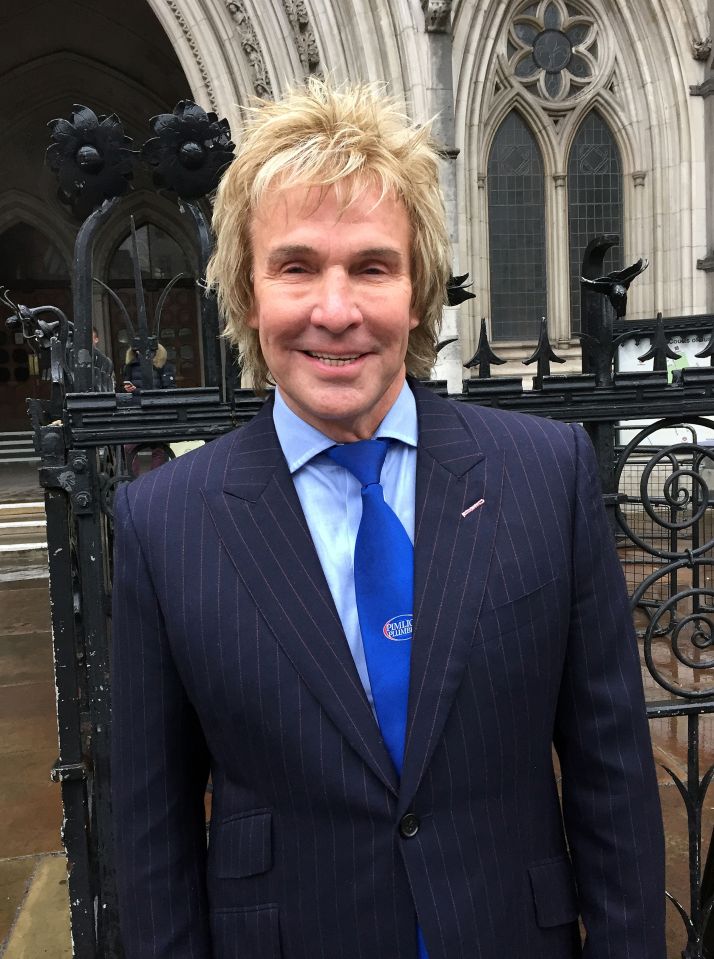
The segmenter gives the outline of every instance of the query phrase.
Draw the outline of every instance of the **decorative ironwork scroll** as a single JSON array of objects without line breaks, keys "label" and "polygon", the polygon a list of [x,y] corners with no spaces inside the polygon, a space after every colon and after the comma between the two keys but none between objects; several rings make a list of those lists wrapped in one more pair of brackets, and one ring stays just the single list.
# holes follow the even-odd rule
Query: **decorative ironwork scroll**
[{"label": "decorative ironwork scroll", "polygon": [[[702,959],[714,943],[714,931],[709,922],[714,905],[714,889],[705,888],[702,860],[703,815],[714,770],[714,764],[700,770],[701,718],[714,711],[714,494],[714,445],[697,441],[697,433],[704,432],[714,437],[714,420],[690,416],[683,425],[661,419],[639,430],[619,455],[616,473],[620,493],[616,507],[617,520],[626,537],[624,543],[637,546],[643,560],[631,601],[641,637],[644,660],[651,679],[671,698],[647,704],[650,718],[687,716],[687,775],[683,779],[668,764],[664,767],[681,795],[687,816],[689,863],[689,900],[687,907],[669,891],[667,895],[685,925],[686,939],[683,959]],[[651,446],[662,433],[681,432],[684,428],[691,433],[691,440]],[[637,487],[628,492],[628,475],[637,481]],[[712,853],[710,840],[709,855],[711,873]]]}]

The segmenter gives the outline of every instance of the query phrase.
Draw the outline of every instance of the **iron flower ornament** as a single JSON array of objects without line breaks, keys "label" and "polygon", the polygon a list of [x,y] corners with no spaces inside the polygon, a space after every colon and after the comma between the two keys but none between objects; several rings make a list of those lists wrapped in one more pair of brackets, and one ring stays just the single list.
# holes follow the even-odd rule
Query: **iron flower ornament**
[{"label": "iron flower ornament", "polygon": [[106,200],[124,195],[130,188],[133,171],[132,140],[124,134],[123,126],[115,114],[98,116],[86,106],[75,103],[70,120],[61,118],[50,121],[51,143],[46,152],[46,162],[59,180],[58,194],[61,201],[71,207],[76,214],[84,218]]},{"label": "iron flower ornament", "polygon": [[230,138],[230,129],[227,119],[218,119],[215,113],[206,111],[190,100],[183,100],[178,102],[172,113],[161,114],[152,118],[150,124],[155,136],[144,143],[141,152],[142,159],[154,168],[154,182],[157,187],[172,190],[185,200],[198,199],[215,190],[223,172],[233,158],[234,145]]}]

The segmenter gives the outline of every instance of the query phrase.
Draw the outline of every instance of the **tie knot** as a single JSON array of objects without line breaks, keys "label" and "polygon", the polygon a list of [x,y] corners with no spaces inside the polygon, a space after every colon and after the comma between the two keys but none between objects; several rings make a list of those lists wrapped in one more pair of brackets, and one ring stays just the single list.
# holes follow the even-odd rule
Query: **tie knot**
[{"label": "tie knot", "polygon": [[386,456],[388,445],[387,440],[372,439],[359,441],[329,448],[326,453],[330,458],[353,474],[364,487],[370,485],[379,483],[382,467]]}]

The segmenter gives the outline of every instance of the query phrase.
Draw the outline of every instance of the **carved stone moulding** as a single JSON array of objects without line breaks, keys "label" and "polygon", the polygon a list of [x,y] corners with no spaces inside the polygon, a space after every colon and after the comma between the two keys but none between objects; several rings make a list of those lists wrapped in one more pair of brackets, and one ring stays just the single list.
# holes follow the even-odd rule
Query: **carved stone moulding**
[{"label": "carved stone moulding", "polygon": [[708,77],[702,84],[696,85],[690,85],[689,90],[691,96],[700,96],[706,99],[714,93],[714,78]]},{"label": "carved stone moulding", "polygon": [[692,55],[695,60],[700,61],[707,61],[712,51],[712,39],[710,35],[704,38],[696,38],[692,39],[691,44]]},{"label": "carved stone moulding", "polygon": [[319,50],[314,31],[309,16],[305,0],[282,0],[282,4],[291,26],[296,48],[305,75],[322,75],[322,70]]},{"label": "carved stone moulding", "polygon": [[208,70],[204,61],[199,51],[198,46],[187,22],[175,0],[166,0],[168,7],[179,25],[188,45],[199,72],[205,90],[211,106],[214,111],[218,111],[217,101]]},{"label": "carved stone moulding", "polygon": [[272,84],[258,36],[252,21],[246,10],[244,3],[239,0],[230,0],[225,5],[236,26],[237,33],[242,50],[249,64],[254,91],[260,98],[273,98]]},{"label": "carved stone moulding", "polygon": [[451,33],[451,17],[452,5],[451,0],[422,0],[422,8],[424,15],[426,32],[431,33]]},{"label": "carved stone moulding", "polygon": [[714,272],[714,251],[709,250],[705,258],[696,260],[696,269],[706,272]]}]

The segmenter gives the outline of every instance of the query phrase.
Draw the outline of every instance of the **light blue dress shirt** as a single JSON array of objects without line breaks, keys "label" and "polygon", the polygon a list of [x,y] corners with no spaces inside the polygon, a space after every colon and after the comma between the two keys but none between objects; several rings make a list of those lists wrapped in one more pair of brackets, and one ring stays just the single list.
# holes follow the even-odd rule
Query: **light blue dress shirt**
[{"label": "light blue dress shirt", "polygon": [[[336,443],[297,416],[287,405],[276,387],[273,415],[276,432],[290,471],[315,547],[369,703],[373,703],[359,622],[355,595],[353,562],[355,543],[362,511],[360,482],[350,473],[321,453]],[[390,443],[381,475],[385,500],[397,515],[413,543],[415,520],[416,453],[418,430],[415,400],[406,382],[397,399],[375,432],[374,438],[387,437],[400,442]]]}]

